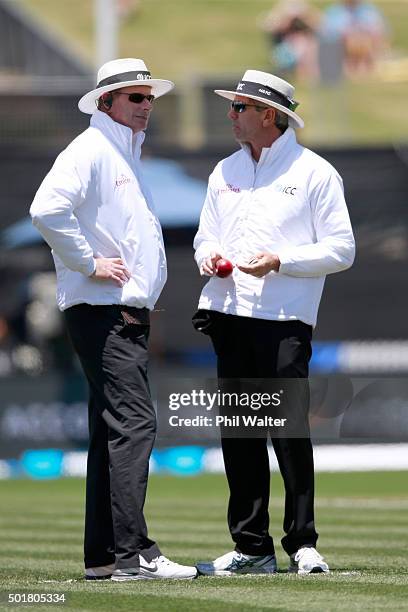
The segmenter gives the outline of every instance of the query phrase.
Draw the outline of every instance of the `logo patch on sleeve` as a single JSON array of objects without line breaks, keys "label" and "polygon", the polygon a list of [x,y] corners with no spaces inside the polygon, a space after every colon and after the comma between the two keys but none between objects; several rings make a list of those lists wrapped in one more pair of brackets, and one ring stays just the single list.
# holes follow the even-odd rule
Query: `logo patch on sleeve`
[{"label": "logo patch on sleeve", "polygon": [[128,177],[127,177],[123,174],[121,174],[118,178],[115,183],[115,187],[119,187],[125,184],[131,183],[132,181],[132,179]]},{"label": "logo patch on sleeve", "polygon": [[283,193],[290,195],[295,195],[297,188],[297,186],[284,185],[280,184],[276,184],[274,187],[275,191]]},{"label": "logo patch on sleeve", "polygon": [[226,193],[230,192],[239,193],[241,192],[241,189],[230,184],[226,184],[224,188],[222,188],[218,189],[218,195],[223,194],[221,193]]}]

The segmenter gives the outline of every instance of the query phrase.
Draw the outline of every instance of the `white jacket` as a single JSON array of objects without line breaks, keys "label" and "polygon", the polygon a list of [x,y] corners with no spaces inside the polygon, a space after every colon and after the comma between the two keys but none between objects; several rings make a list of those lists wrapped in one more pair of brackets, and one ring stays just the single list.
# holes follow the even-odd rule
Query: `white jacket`
[{"label": "white jacket", "polygon": [[[151,196],[141,174],[140,161],[141,146],[146,135],[142,132],[133,137],[131,129],[112,120],[108,115],[97,110],[92,116],[90,127],[76,138],[59,156],[37,192],[30,210],[33,222],[51,247],[57,274],[57,303],[61,310],[80,303],[95,305],[120,304],[152,309],[162,290],[167,278],[166,261],[161,228],[153,207]],[[99,281],[90,276],[95,268],[94,257],[121,257],[131,274],[131,278],[122,288],[109,281]]]},{"label": "white jacket", "polygon": [[201,215],[199,229],[194,241],[195,257],[198,265],[215,250],[234,263],[242,263],[258,252],[264,251],[279,255],[281,263],[278,273],[272,272],[260,279],[244,273],[235,268],[232,275],[226,278],[211,277],[201,293],[199,308],[244,316],[281,321],[298,319],[315,327],[319,304],[326,274],[340,271],[350,267],[354,259],[355,249],[353,234],[343,192],[342,180],[334,168],[325,160],[297,143],[294,130],[290,127],[269,149],[263,149],[259,162],[255,163],[247,146],[218,163],[209,179],[208,192]]}]

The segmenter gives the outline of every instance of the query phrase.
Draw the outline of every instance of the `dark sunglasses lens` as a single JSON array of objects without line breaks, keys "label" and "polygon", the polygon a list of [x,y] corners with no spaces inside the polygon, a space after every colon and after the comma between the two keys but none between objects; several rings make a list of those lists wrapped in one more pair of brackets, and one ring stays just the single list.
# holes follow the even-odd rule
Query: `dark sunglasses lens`
[{"label": "dark sunglasses lens", "polygon": [[132,93],[134,94],[129,94],[129,100],[130,102],[140,104],[145,99],[146,99],[151,103],[152,103],[154,99],[154,95],[146,95],[139,93]]},{"label": "dark sunglasses lens", "polygon": [[245,111],[246,105],[245,103],[241,102],[232,102],[231,105],[232,110],[238,113],[241,113]]}]

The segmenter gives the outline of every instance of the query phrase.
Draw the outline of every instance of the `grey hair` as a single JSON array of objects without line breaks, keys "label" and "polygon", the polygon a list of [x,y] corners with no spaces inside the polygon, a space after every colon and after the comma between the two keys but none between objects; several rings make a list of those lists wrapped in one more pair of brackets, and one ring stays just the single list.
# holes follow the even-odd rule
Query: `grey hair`
[{"label": "grey hair", "polygon": [[[289,126],[289,118],[287,114],[275,108],[274,107],[275,115],[275,125],[281,132],[283,134]],[[259,112],[264,110],[270,108],[270,106],[259,106],[255,105],[256,110]]]},{"label": "grey hair", "polygon": [[289,123],[288,124],[289,119],[288,115],[285,113],[277,109],[275,109],[276,114],[275,117],[275,124],[278,129],[283,133],[285,132],[288,127]]}]

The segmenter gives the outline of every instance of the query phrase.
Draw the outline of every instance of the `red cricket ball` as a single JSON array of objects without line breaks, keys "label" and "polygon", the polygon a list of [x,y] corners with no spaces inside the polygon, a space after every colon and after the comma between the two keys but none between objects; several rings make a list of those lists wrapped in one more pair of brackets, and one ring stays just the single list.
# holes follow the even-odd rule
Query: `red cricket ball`
[{"label": "red cricket ball", "polygon": [[232,273],[233,269],[233,265],[229,260],[222,258],[216,262],[215,267],[215,272],[218,277],[223,278],[227,277]]}]

